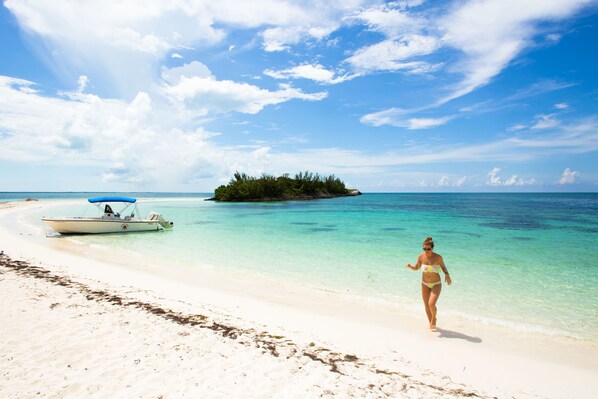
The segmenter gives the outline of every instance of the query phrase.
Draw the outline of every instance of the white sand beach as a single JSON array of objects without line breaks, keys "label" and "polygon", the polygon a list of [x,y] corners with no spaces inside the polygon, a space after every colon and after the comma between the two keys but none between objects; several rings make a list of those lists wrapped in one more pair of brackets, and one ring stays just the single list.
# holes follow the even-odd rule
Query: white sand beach
[{"label": "white sand beach", "polygon": [[0,203],[0,326],[0,398],[79,398],[83,397],[198,398],[461,398],[465,397],[532,398],[588,398],[598,390],[598,346],[591,342],[513,331],[454,318],[439,319],[439,331],[428,331],[424,317],[384,305],[363,303],[329,292],[313,290],[280,282],[205,269],[168,268],[142,256],[81,245],[66,239],[46,239],[41,225],[32,226],[22,222],[22,215],[36,208],[56,206],[58,201]]}]

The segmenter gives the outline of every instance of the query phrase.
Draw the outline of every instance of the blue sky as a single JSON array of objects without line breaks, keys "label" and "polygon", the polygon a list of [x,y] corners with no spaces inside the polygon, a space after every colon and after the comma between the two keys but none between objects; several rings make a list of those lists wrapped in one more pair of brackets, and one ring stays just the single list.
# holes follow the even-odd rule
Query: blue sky
[{"label": "blue sky", "polygon": [[112,1],[95,2],[4,0],[0,16],[0,191],[169,191],[208,192],[227,182],[236,170],[252,175],[294,173],[307,170],[325,175],[333,174],[365,192],[464,191],[598,191],[598,50],[598,1],[586,0],[334,1],[242,0]]}]

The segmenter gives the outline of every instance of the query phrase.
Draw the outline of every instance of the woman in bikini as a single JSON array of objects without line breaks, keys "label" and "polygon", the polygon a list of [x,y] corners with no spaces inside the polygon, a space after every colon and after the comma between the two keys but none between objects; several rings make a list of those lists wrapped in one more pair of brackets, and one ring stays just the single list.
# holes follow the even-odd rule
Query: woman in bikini
[{"label": "woman in bikini", "polygon": [[432,237],[427,237],[423,243],[423,248],[424,252],[419,255],[415,267],[408,263],[406,267],[414,271],[422,268],[423,273],[422,278],[422,298],[425,306],[425,310],[430,324],[430,329],[436,329],[437,313],[437,309],[436,305],[441,291],[442,283],[440,275],[441,269],[445,276],[445,282],[450,285],[452,282],[449,274],[441,255],[433,252],[434,244]]}]

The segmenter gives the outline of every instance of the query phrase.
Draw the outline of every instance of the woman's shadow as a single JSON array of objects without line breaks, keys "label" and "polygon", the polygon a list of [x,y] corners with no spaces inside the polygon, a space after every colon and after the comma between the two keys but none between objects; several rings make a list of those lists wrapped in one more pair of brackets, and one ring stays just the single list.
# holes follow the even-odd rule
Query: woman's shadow
[{"label": "woman's shadow", "polygon": [[465,334],[453,331],[440,328],[437,327],[435,330],[440,333],[438,336],[440,338],[448,338],[463,339],[469,342],[474,343],[481,343],[482,339],[478,337],[475,337],[469,336]]}]

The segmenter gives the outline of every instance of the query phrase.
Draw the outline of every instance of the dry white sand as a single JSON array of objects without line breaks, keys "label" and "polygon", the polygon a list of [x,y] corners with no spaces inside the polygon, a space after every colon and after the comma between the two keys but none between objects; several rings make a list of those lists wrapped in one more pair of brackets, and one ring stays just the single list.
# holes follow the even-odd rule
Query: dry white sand
[{"label": "dry white sand", "polygon": [[22,224],[22,214],[48,203],[0,203],[0,299],[0,398],[66,397],[120,397],[285,398],[348,397],[445,398],[462,397],[573,398],[591,397],[597,389],[598,349],[593,343],[509,331],[457,320],[447,320],[438,332],[427,332],[422,315],[410,315],[395,309],[359,303],[332,293],[313,291],[281,283],[213,272],[167,269],[140,257],[105,252],[60,239],[45,239],[41,227]]}]

